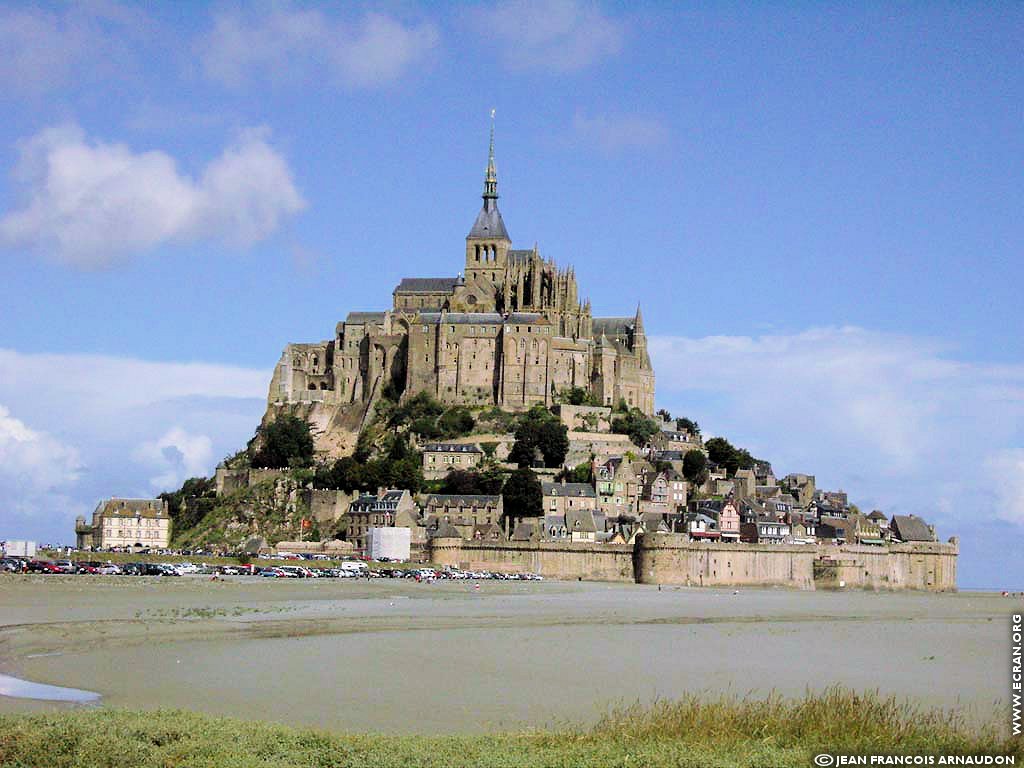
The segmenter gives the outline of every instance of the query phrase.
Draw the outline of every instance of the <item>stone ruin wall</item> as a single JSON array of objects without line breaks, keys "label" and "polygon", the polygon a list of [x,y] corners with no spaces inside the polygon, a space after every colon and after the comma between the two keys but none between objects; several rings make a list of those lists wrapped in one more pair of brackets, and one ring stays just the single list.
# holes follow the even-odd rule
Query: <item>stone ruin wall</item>
[{"label": "stone ruin wall", "polygon": [[435,539],[427,545],[427,555],[434,564],[473,570],[538,573],[551,579],[611,581],[693,586],[779,586],[803,589],[847,589],[955,591],[958,542],[895,544],[885,548],[859,545],[839,546],[791,546],[690,542],[684,535],[662,533],[639,537],[635,546],[560,542],[479,542],[456,539]]}]

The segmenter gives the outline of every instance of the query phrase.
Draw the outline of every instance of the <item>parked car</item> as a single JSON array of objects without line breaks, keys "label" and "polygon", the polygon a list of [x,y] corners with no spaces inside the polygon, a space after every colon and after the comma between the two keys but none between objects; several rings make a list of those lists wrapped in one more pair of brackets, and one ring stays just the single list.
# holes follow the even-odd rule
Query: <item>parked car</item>
[{"label": "parked car", "polygon": [[31,560],[28,564],[28,572],[45,573],[62,573],[61,568],[52,562],[44,560]]}]

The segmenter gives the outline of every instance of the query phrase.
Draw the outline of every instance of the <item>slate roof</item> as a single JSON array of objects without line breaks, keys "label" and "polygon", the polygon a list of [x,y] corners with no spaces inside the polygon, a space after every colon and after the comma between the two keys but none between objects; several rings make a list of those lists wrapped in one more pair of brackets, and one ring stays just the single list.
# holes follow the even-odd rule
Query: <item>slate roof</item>
[{"label": "slate roof", "polygon": [[534,539],[537,533],[535,524],[531,522],[521,522],[516,525],[511,538],[514,541],[530,541]]},{"label": "slate roof", "polygon": [[417,278],[403,278],[398,286],[394,289],[393,293],[429,293],[448,292],[452,291],[459,281],[458,277],[421,277]]},{"label": "slate roof", "polygon": [[596,492],[593,486],[587,483],[576,483],[542,482],[542,495],[547,496],[579,497],[596,498]]},{"label": "slate roof", "polygon": [[886,515],[882,512],[878,510],[873,510],[867,517],[871,520],[887,520]]},{"label": "slate roof", "polygon": [[461,533],[452,525],[448,522],[442,520],[438,525],[430,534],[430,538],[461,538]]},{"label": "slate roof", "polygon": [[898,537],[903,541],[935,541],[935,538],[929,529],[927,523],[922,519],[918,517],[910,515],[906,516],[900,515],[894,515],[890,526]]},{"label": "slate roof", "polygon": [[688,433],[670,430],[661,430],[662,436],[667,440],[675,442],[690,442]]},{"label": "slate roof", "polygon": [[345,321],[347,323],[358,324],[372,322],[383,322],[385,317],[385,312],[349,312]]},{"label": "slate roof", "polygon": [[527,263],[533,256],[534,252],[530,249],[523,250],[519,249],[510,249],[508,252],[508,261],[511,263]]},{"label": "slate roof", "polygon": [[597,529],[593,516],[589,510],[569,511],[565,516],[565,526],[569,533],[576,532],[587,532],[596,533]]},{"label": "slate roof", "polygon": [[165,519],[170,516],[163,511],[163,500],[157,499],[133,499],[114,498],[101,501],[97,507],[97,511],[101,511],[104,517],[118,517],[133,518],[138,517],[150,519]]},{"label": "slate roof", "polygon": [[500,527],[494,523],[474,524],[473,535],[473,539],[504,539],[504,533]]},{"label": "slate roof", "polygon": [[471,453],[483,453],[475,444],[432,443],[424,445],[423,452],[448,452]]},{"label": "slate roof", "polygon": [[504,318],[499,313],[466,313],[458,312],[452,313],[430,312],[419,312],[419,323],[426,324],[463,324],[494,325],[504,323]]},{"label": "slate roof", "polygon": [[487,238],[502,239],[507,241],[511,239],[508,234],[496,202],[485,201],[485,204],[478,215],[467,238]]},{"label": "slate roof", "polygon": [[610,336],[625,334],[632,330],[635,318],[631,317],[610,317],[600,318],[596,317],[592,319],[592,335],[597,338],[603,333]]},{"label": "slate roof", "polygon": [[430,494],[427,499],[427,506],[481,506],[496,505],[501,499],[500,495],[453,494]]},{"label": "slate roof", "polygon": [[654,452],[654,456],[657,460],[666,461],[682,461],[684,458],[684,452],[676,450],[660,450]]},{"label": "slate roof", "polygon": [[540,313],[514,312],[509,314],[505,320],[506,323],[537,324],[550,324]]}]

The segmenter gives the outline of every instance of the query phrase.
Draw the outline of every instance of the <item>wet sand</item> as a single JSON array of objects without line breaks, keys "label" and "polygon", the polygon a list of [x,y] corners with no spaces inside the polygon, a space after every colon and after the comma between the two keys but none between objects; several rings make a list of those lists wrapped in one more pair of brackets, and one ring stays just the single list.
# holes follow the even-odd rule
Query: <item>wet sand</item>
[{"label": "wet sand", "polygon": [[[961,709],[970,719],[986,717],[1008,692],[1009,616],[1022,602],[989,594],[847,593],[671,588],[619,584],[542,582],[450,582],[419,584],[405,580],[280,580],[241,578],[212,582],[205,578],[0,576],[0,672],[35,682],[100,692],[101,705],[138,708],[181,707],[213,713],[346,730],[425,733],[468,732],[593,720],[614,704],[674,697],[690,692],[795,695],[836,684],[906,696],[925,705]],[[29,711],[69,705],[0,696],[0,711]]]}]

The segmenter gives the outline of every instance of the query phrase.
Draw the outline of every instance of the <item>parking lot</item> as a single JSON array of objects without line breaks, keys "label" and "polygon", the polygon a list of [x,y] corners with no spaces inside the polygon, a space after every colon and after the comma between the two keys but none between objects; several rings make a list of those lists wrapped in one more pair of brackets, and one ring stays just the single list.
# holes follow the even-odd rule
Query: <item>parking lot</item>
[{"label": "parking lot", "polygon": [[0,562],[0,572],[78,575],[169,577],[194,576],[247,576],[263,578],[311,578],[412,579],[422,583],[440,580],[487,580],[538,581],[544,578],[536,573],[506,573],[487,571],[466,571],[455,568],[403,567],[388,563],[369,563],[359,560],[345,561],[336,565],[319,564],[314,560],[305,560],[292,564],[209,564],[202,562],[169,562],[135,561],[116,563],[110,560],[86,559],[3,558]]}]

